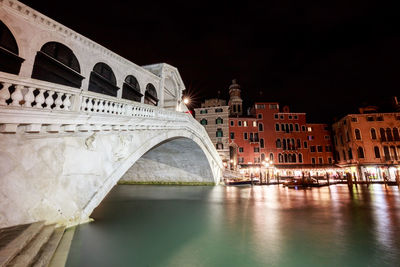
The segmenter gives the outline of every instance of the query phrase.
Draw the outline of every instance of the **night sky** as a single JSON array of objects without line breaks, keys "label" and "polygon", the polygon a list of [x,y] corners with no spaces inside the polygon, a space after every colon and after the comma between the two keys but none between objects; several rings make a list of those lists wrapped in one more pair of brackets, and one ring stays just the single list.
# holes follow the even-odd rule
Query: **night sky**
[{"label": "night sky", "polygon": [[354,112],[359,105],[375,104],[398,94],[400,63],[400,38],[397,9],[384,1],[353,1],[349,0],[321,1],[298,1],[280,0],[249,2],[215,1],[208,3],[201,1],[110,1],[29,1],[22,2],[104,46],[139,65],[166,62],[178,68],[189,94],[194,95],[198,103],[206,98],[216,97],[219,90],[222,98],[228,99],[228,88],[233,78],[237,78],[242,87],[242,96],[247,106],[256,101],[277,101],[290,106],[292,112],[307,112],[310,122],[331,122],[334,118],[349,112]]}]

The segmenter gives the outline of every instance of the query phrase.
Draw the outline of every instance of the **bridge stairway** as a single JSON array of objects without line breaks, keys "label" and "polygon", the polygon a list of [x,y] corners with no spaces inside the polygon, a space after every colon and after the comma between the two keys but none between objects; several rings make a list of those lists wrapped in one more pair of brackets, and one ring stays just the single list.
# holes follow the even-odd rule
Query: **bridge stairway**
[{"label": "bridge stairway", "polygon": [[6,228],[0,229],[0,267],[24,267],[28,266],[35,267],[41,267],[48,266],[56,249],[59,244],[65,230],[65,227],[57,227],[53,224],[51,225],[47,225],[42,221],[34,223],[14,226]]}]

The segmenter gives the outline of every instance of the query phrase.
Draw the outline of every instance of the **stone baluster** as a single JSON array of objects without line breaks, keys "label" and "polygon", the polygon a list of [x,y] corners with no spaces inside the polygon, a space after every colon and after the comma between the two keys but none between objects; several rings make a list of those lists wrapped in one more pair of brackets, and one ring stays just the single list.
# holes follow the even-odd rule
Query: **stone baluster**
[{"label": "stone baluster", "polygon": [[92,101],[91,101],[93,105],[93,106],[92,109],[93,107],[93,112],[97,113],[98,111],[98,101],[100,100],[96,99],[92,99]]},{"label": "stone baluster", "polygon": [[99,99],[98,104],[99,113],[103,113],[104,111],[104,105],[103,104],[104,100]]},{"label": "stone baluster", "polygon": [[35,97],[35,101],[36,103],[35,108],[39,108],[40,109],[44,107],[42,105],[45,101],[44,94],[45,90],[43,89],[39,89],[39,94]]},{"label": "stone baluster", "polygon": [[117,103],[113,102],[112,105],[112,113],[115,114],[116,114],[117,110]]},{"label": "stone baluster", "polygon": [[81,111],[86,111],[87,103],[87,99],[89,98],[85,97],[82,97],[81,107]]},{"label": "stone baluster", "polygon": [[124,115],[124,104],[120,104],[119,107],[119,113],[120,115]]},{"label": "stone baluster", "polygon": [[54,105],[55,103],[55,108],[53,109],[57,110],[61,110],[61,105],[63,104],[62,97],[64,94],[65,93],[57,92],[56,91],[57,98],[55,100]]},{"label": "stone baluster", "polygon": [[12,85],[10,83],[2,82],[3,87],[2,88],[0,91],[0,105],[6,106],[7,105],[6,100],[8,100],[10,97],[9,87]]},{"label": "stone baluster", "polygon": [[93,102],[92,104],[93,99],[92,98],[88,98],[87,106],[85,107],[87,107],[87,111],[90,112],[91,112],[93,107]]},{"label": "stone baluster", "polygon": [[32,107],[32,103],[35,99],[35,97],[33,93],[33,91],[37,88],[32,87],[28,87],[28,90],[24,97],[24,102],[25,100],[24,107]]},{"label": "stone baluster", "polygon": [[66,93],[65,96],[65,98],[63,102],[63,110],[70,110],[71,102],[70,100],[71,94]]},{"label": "stone baluster", "polygon": [[14,106],[21,106],[19,102],[23,100],[23,96],[22,92],[23,86],[21,85],[16,85],[15,88],[14,92],[11,95],[12,102],[11,105]]},{"label": "stone baluster", "polygon": [[110,109],[109,105],[109,101],[107,100],[105,100],[104,103],[104,113],[109,113],[109,109]]},{"label": "stone baluster", "polygon": [[47,91],[48,95],[48,96],[45,101],[46,105],[45,109],[51,109],[51,105],[52,106],[54,102],[53,95],[56,92],[52,91]]}]

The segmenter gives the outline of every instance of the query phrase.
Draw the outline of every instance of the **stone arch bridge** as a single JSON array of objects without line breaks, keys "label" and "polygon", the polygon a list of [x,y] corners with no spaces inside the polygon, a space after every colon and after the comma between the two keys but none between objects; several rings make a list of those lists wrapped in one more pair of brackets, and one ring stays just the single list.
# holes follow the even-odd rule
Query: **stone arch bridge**
[{"label": "stone arch bridge", "polygon": [[2,36],[0,46],[0,227],[41,220],[70,225],[85,221],[96,207],[118,181],[142,183],[218,184],[221,177],[222,163],[204,128],[193,119],[182,102],[182,92],[185,88],[177,69],[165,63],[140,67],[19,2],[12,0],[0,1],[0,32]]}]

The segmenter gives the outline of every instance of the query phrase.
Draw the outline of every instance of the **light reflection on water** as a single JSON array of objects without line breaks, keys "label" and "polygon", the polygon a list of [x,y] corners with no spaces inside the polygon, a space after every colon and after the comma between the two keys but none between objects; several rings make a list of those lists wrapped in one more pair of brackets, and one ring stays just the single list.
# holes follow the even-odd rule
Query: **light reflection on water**
[{"label": "light reflection on water", "polygon": [[92,216],[96,221],[90,224],[82,225],[77,228],[68,260],[67,266],[378,266],[399,266],[400,258],[400,196],[398,187],[387,187],[383,185],[359,186],[349,190],[347,186],[342,185],[304,190],[294,190],[276,186],[233,187],[161,186],[140,186],[125,185],[116,187],[96,210]]}]

